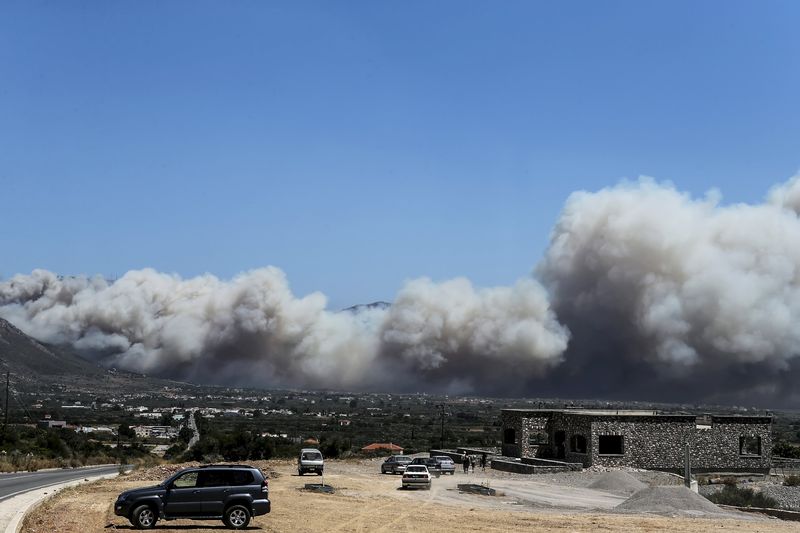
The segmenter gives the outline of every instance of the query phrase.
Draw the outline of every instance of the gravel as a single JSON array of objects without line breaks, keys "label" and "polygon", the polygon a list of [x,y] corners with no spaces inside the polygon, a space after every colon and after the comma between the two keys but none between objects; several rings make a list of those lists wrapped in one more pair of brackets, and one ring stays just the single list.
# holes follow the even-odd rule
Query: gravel
[{"label": "gravel", "polygon": [[648,486],[629,473],[621,471],[603,473],[600,477],[588,485],[588,488],[626,494],[632,494],[648,487]]},{"label": "gravel", "polygon": [[671,516],[718,517],[726,516],[730,518],[731,514],[725,511],[702,496],[693,492],[685,487],[652,487],[641,490],[619,505],[614,510],[615,512],[632,513],[646,513]]}]

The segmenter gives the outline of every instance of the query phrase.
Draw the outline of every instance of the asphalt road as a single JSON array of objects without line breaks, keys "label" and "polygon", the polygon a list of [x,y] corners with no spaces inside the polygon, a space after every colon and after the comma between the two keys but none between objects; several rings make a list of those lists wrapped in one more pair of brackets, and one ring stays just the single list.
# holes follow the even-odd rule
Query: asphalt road
[{"label": "asphalt road", "polygon": [[92,476],[111,474],[119,471],[119,465],[107,465],[68,469],[49,470],[36,472],[27,472],[0,474],[0,501],[4,501],[21,493],[52,485],[81,479]]}]

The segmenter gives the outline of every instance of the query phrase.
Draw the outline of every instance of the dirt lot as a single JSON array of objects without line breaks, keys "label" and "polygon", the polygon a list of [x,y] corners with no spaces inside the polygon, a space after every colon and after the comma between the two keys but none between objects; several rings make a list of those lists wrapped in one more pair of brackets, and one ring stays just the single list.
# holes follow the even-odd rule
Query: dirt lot
[{"label": "dirt lot", "polygon": [[[332,495],[301,491],[305,483],[320,482],[317,476],[298,477],[292,464],[287,462],[268,462],[255,464],[267,472],[272,472],[269,489],[274,511],[251,522],[250,530],[287,533],[292,532],[443,532],[484,531],[495,532],[520,530],[537,531],[681,531],[686,533],[714,531],[769,532],[797,531],[797,524],[775,520],[689,518],[612,514],[611,509],[627,497],[623,494],[587,489],[590,476],[566,475],[526,477],[493,472],[444,476],[435,480],[431,491],[399,491],[400,477],[379,474],[379,461],[341,462],[330,461],[324,481],[337,489]],[[125,489],[153,484],[149,479],[162,480],[165,470],[147,472],[135,472],[128,476],[65,490],[31,511],[23,524],[23,533],[77,533],[132,529],[128,521],[113,514],[112,505],[118,494]],[[183,532],[223,529],[222,523],[215,521],[186,521],[158,522],[157,531]],[[455,485],[466,482],[487,483],[504,495],[492,497],[460,493]]]}]

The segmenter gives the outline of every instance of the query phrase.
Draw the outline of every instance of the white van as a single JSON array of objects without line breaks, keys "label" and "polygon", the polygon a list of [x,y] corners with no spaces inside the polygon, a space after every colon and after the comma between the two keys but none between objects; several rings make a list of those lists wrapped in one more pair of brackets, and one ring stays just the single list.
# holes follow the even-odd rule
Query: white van
[{"label": "white van", "polygon": [[323,475],[324,461],[322,453],[318,449],[310,448],[302,449],[298,458],[298,474],[302,475],[307,472],[313,473],[317,473],[317,475]]}]

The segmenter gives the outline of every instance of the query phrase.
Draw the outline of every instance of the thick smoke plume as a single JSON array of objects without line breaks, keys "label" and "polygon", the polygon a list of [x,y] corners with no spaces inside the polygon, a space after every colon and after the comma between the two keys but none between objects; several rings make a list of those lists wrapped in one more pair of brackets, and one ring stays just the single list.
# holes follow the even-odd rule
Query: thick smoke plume
[{"label": "thick smoke plume", "polygon": [[[533,375],[558,362],[567,344],[568,333],[556,322],[543,289],[532,280],[521,281],[516,287],[476,290],[463,278],[438,285],[425,279],[411,282],[397,295],[397,302],[390,310],[365,308],[355,313],[327,311],[325,297],[318,292],[298,299],[290,290],[284,273],[273,267],[248,272],[226,282],[209,275],[186,279],[149,270],[132,271],[112,283],[100,278],[62,278],[41,269],[0,283],[0,315],[36,338],[51,343],[67,343],[104,364],[145,373],[199,381],[272,387],[387,388],[394,390],[440,389],[463,392],[478,390],[484,371],[499,374],[489,367],[506,360]],[[515,370],[508,367],[498,373],[511,376]]]},{"label": "thick smoke plume", "polygon": [[62,278],[42,270],[0,282],[0,315],[41,341],[70,344],[107,365],[183,379],[273,387],[321,387],[354,389],[425,390],[542,396],[628,398],[680,401],[708,401],[798,405],[800,396],[794,387],[800,371],[800,177],[770,189],[763,204],[722,205],[717,194],[695,199],[667,184],[644,179],[595,192],[575,192],[568,200],[552,232],[551,242],[533,277],[507,287],[477,289],[465,278],[438,283],[425,279],[410,281],[400,290],[389,309],[361,307],[355,312],[331,312],[323,295],[294,296],[282,271],[272,267],[248,272],[226,282],[209,275],[186,279],[149,270],[133,271],[112,283],[99,278]]},{"label": "thick smoke plume", "polygon": [[720,206],[716,194],[699,200],[648,179],[592,193],[578,192],[570,196],[554,230],[549,248],[536,273],[548,288],[559,319],[569,327],[575,337],[555,380],[576,395],[582,390],[618,395],[732,401],[740,399],[771,401],[796,395],[790,384],[796,378],[800,348],[800,222],[796,216],[800,202],[800,183],[796,178],[771,191],[766,204]]}]

